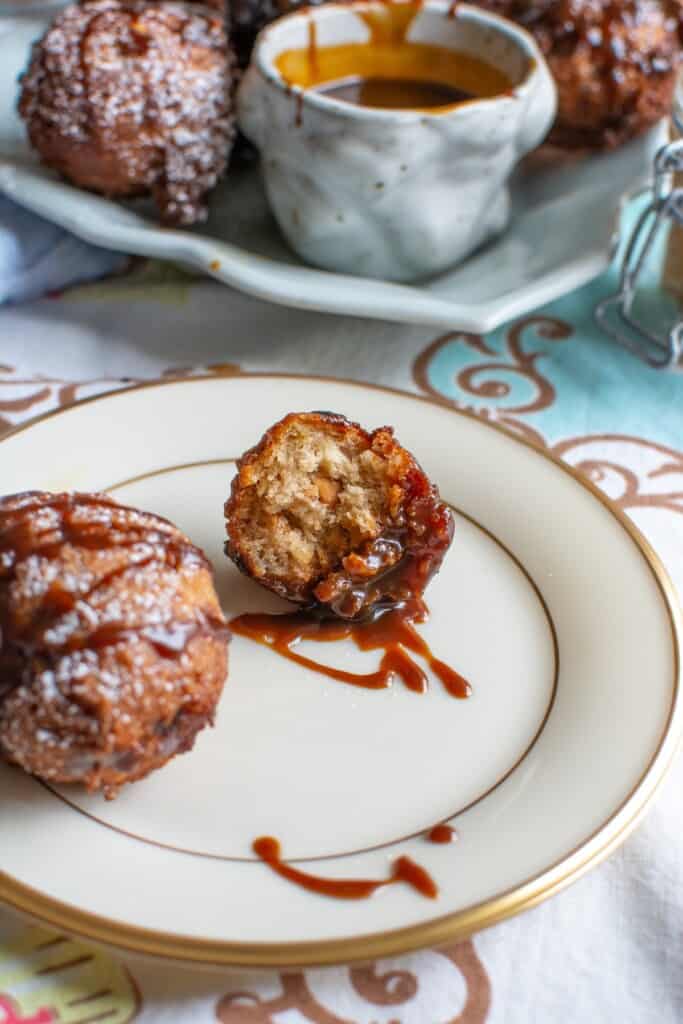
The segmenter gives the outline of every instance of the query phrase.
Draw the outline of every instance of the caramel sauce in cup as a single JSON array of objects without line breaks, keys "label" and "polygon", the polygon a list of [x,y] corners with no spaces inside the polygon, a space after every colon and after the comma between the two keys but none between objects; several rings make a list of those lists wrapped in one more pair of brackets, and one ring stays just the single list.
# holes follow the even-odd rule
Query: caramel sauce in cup
[{"label": "caramel sauce in cup", "polygon": [[326,3],[281,17],[262,30],[236,96],[239,126],[261,154],[261,172],[269,205],[285,239],[301,259],[314,266],[359,277],[401,282],[416,282],[447,271],[508,226],[511,210],[509,179],[516,164],[545,138],[556,112],[556,87],[535,39],[518,26],[474,6],[441,0],[359,0],[351,3]]},{"label": "caramel sauce in cup", "polygon": [[284,51],[276,59],[275,66],[288,86],[317,92],[336,100],[361,106],[382,109],[446,112],[465,102],[508,94],[513,84],[502,71],[476,56],[431,44],[407,41],[407,33],[421,7],[419,3],[406,2],[376,9],[359,9],[357,13],[370,30],[367,42],[327,46],[319,46],[315,20],[310,20],[308,46]]}]

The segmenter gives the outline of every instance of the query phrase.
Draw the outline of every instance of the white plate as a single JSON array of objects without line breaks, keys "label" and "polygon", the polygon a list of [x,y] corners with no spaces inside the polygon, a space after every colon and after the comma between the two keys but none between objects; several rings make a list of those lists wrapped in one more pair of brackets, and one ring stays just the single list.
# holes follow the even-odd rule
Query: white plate
[{"label": "white plate", "polygon": [[587,158],[537,159],[516,174],[513,196],[514,216],[510,232],[453,271],[413,287],[319,271],[302,264],[284,242],[268,210],[256,166],[233,170],[214,194],[209,222],[197,231],[170,231],[139,215],[139,206],[108,201],[62,183],[47,169],[38,165],[27,147],[24,129],[15,112],[18,75],[27,63],[30,42],[41,33],[44,23],[33,19],[0,36],[0,188],[19,202],[90,242],[133,254],[182,261],[244,292],[287,306],[484,333],[583,284],[602,273],[610,263],[623,196],[642,184],[651,171],[653,155],[664,137],[659,128],[611,154]]},{"label": "white plate", "polygon": [[[290,409],[332,408],[372,426],[392,422],[458,511],[455,543],[427,596],[433,614],[422,630],[437,654],[470,678],[474,693],[468,701],[450,699],[435,680],[421,697],[396,684],[390,691],[360,691],[322,678],[239,636],[231,644],[230,675],[214,729],[201,734],[195,749],[109,803],[68,786],[56,793],[15,769],[0,767],[0,898],[61,927],[125,949],[211,963],[289,965],[366,959],[458,938],[535,903],[574,879],[617,845],[633,827],[672,759],[683,725],[678,677],[680,624],[667,577],[645,542],[615,508],[570,469],[483,422],[413,396],[351,383],[259,375],[166,382],[91,400],[19,430],[0,443],[0,478],[7,493],[30,488],[108,489],[120,499],[171,517],[208,551],[226,614],[283,606],[237,572],[222,554],[222,508],[237,455]],[[348,903],[313,895],[286,882],[252,857],[250,843],[261,834],[277,834],[287,858],[302,861],[306,870],[332,877],[385,878],[395,857],[407,854],[431,872],[441,891],[435,903],[400,885],[380,891],[370,900]],[[372,666],[377,658],[341,643],[311,653],[341,667]],[[459,842],[442,848],[425,840],[424,830],[446,818],[457,827]]]}]

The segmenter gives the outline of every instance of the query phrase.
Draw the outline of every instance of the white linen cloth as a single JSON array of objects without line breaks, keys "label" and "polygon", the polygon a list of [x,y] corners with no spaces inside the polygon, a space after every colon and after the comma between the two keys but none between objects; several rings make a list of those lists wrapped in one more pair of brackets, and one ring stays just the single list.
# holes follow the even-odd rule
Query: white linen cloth
[{"label": "white linen cloth", "polygon": [[90,245],[0,195],[0,304],[38,298],[46,293],[55,292],[74,284],[97,279],[125,267],[129,261],[128,256]]}]

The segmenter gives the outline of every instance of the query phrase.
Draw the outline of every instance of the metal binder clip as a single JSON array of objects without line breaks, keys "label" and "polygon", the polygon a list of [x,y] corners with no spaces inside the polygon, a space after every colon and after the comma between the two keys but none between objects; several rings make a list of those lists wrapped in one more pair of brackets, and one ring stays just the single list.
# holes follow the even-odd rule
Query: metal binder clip
[{"label": "metal binder clip", "polygon": [[683,226],[683,187],[674,187],[674,174],[683,171],[683,137],[661,147],[655,159],[655,172],[652,184],[646,191],[651,200],[640,216],[625,249],[620,270],[619,291],[598,304],[594,313],[599,326],[613,338],[651,366],[661,368],[672,367],[683,356],[683,320],[672,326],[666,335],[660,335],[637,320],[632,311],[639,278],[659,232],[671,220]]}]

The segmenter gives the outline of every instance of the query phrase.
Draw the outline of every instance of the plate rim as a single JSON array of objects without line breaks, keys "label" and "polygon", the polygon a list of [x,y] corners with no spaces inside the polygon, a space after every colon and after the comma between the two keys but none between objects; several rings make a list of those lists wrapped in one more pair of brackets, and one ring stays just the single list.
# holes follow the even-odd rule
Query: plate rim
[{"label": "plate rim", "polygon": [[672,766],[683,735],[683,610],[674,584],[657,552],[624,511],[579,471],[536,442],[466,410],[456,409],[448,400],[375,383],[322,375],[230,369],[206,374],[142,381],[83,399],[64,408],[53,409],[15,427],[0,439],[0,444],[46,420],[73,412],[82,406],[137,391],[168,386],[233,379],[267,379],[330,383],[386,393],[435,406],[469,419],[532,451],[563,471],[605,507],[634,544],[650,570],[670,620],[674,671],[670,711],[653,755],[635,787],[608,818],[597,829],[555,863],[508,890],[460,910],[418,924],[357,937],[288,943],[229,942],[168,933],[120,922],[50,897],[0,871],[0,901],[53,927],[57,927],[123,953],[212,967],[285,968],[317,967],[365,962],[465,940],[475,933],[533,907],[568,886],[611,854],[634,830]]}]

